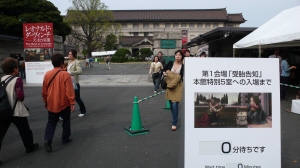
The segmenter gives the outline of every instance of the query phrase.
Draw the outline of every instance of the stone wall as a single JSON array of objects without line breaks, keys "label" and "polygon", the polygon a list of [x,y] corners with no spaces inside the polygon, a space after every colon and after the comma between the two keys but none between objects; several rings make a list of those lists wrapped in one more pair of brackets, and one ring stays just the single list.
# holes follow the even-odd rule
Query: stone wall
[{"label": "stone wall", "polygon": [[[156,55],[159,53],[157,52],[162,52],[163,54],[163,56],[174,56],[174,54],[176,50],[180,50],[182,47],[182,37],[181,32],[156,32],[158,33],[154,33],[153,37],[154,45],[154,49],[153,54]],[[161,46],[161,40],[164,40],[162,39],[167,40],[176,40],[176,48],[170,49],[162,49]]]}]

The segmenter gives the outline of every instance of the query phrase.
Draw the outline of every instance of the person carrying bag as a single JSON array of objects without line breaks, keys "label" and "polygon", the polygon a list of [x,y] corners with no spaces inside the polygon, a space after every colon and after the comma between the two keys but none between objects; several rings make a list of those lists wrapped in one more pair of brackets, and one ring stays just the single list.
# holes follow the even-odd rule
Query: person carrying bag
[{"label": "person carrying bag", "polygon": [[151,64],[149,71],[149,76],[152,75],[152,78],[154,86],[154,93],[156,93],[159,87],[160,81],[160,73],[163,68],[162,64],[158,61],[158,56],[155,56],[152,63]]}]

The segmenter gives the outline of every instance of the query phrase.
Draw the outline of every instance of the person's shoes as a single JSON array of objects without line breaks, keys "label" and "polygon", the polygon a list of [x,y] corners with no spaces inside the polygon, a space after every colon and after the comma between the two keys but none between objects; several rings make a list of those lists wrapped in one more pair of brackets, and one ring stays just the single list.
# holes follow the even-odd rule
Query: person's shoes
[{"label": "person's shoes", "polygon": [[26,149],[26,153],[30,153],[36,151],[38,148],[39,150],[39,143],[35,143],[34,145],[33,143],[33,147],[29,149]]},{"label": "person's shoes", "polygon": [[61,117],[58,118],[60,119],[58,120],[63,121],[63,118]]},{"label": "person's shoes", "polygon": [[154,91],[154,93],[157,93],[157,91]]},{"label": "person's shoes", "polygon": [[51,144],[47,141],[45,141],[44,144],[45,150],[49,153],[53,152],[52,151],[52,147]]},{"label": "person's shoes", "polygon": [[63,141],[63,144],[66,144],[71,142],[73,140],[71,138],[67,139],[69,140]]},{"label": "person's shoes", "polygon": [[172,131],[174,131],[178,128],[176,126],[172,126]]},{"label": "person's shoes", "polygon": [[86,115],[84,114],[82,114],[82,113],[78,115],[78,117],[82,117]]}]

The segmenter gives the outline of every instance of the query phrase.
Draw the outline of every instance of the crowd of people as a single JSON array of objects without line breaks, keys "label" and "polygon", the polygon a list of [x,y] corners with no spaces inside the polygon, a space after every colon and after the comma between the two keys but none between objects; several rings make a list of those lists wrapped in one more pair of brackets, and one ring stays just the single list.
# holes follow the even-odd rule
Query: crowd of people
[{"label": "crowd of people", "polygon": [[[46,125],[44,140],[44,144],[46,152],[52,152],[52,141],[58,121],[60,118],[63,122],[62,144],[66,144],[72,141],[71,136],[70,114],[74,111],[76,101],[80,108],[79,118],[86,115],[86,107],[80,96],[80,87],[78,75],[82,74],[82,69],[80,63],[77,59],[77,53],[75,49],[68,52],[69,61],[65,65],[65,57],[61,54],[55,54],[50,57],[54,68],[46,73],[44,77],[42,91],[43,102],[45,103],[45,107],[48,112],[48,121]],[[6,90],[11,107],[13,107],[13,113],[9,118],[4,120],[0,118],[0,149],[4,137],[11,123],[15,123],[23,142],[27,153],[33,152],[39,148],[39,144],[34,142],[33,138],[33,134],[31,130],[27,119],[29,112],[27,108],[23,103],[25,97],[23,89],[23,85],[22,78],[25,78],[24,67],[23,69],[24,59],[19,61],[13,58],[6,58],[2,63],[2,68],[5,75],[1,79],[5,84]],[[184,63],[185,57],[191,57],[190,50],[177,50],[174,54],[174,60],[167,63],[162,56],[163,52],[159,52],[154,58],[149,70],[149,76],[152,76],[154,88],[156,94],[163,79],[167,84],[165,98],[169,101],[172,115],[172,123],[171,130],[175,131],[177,128],[177,123],[179,112],[179,103],[182,99],[184,71]],[[287,53],[283,53],[279,57],[279,50],[275,50],[273,55],[269,58],[279,58],[280,79],[282,84],[288,84],[291,73],[291,71],[297,68],[296,66],[289,66],[287,59]],[[255,98],[252,97],[248,107],[248,117],[251,123],[261,124],[265,122],[265,118],[264,114]],[[211,101],[209,104],[210,113],[212,113],[210,120],[216,123],[220,116],[218,113],[222,108],[217,108],[218,102]],[[286,86],[281,86],[280,95],[281,100],[285,99]],[[107,69],[109,70],[111,57],[106,59]],[[91,67],[93,60],[87,59],[88,66]],[[200,57],[207,57],[205,52],[201,52]],[[21,78],[18,77],[21,71]]]},{"label": "crowd of people", "polygon": [[[73,112],[75,108],[75,102],[77,102],[80,108],[80,112],[79,117],[82,117],[86,115],[86,108],[80,97],[80,87],[78,74],[79,76],[82,72],[80,63],[77,59],[77,54],[76,50],[72,50],[68,52],[69,59],[68,64],[65,64],[65,57],[61,54],[55,54],[51,56],[51,61],[54,68],[46,73],[43,80],[42,92],[43,102],[45,103],[45,107],[48,112],[48,123],[47,121],[44,137],[44,147],[47,152],[52,152],[52,142],[55,132],[56,126],[61,116],[63,121],[62,128],[63,126],[62,143],[66,144],[71,142],[71,126],[70,118],[71,112]],[[1,85],[6,93],[9,104],[11,108],[4,113],[1,113],[0,120],[0,149],[4,137],[11,123],[12,123],[17,127],[27,153],[35,152],[39,147],[39,143],[35,143],[33,139],[33,134],[28,122],[27,118],[29,115],[29,110],[23,102],[25,98],[23,87],[23,80],[19,76],[19,69],[20,64],[17,59],[9,57],[3,60],[1,68],[5,74],[1,79]],[[0,159],[0,165],[2,162]]]}]

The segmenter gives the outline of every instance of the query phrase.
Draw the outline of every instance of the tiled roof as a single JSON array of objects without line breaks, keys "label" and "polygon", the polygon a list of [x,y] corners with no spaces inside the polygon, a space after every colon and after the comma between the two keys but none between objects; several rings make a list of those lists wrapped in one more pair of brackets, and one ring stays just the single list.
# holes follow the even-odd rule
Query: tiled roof
[{"label": "tiled roof", "polygon": [[[138,22],[145,21],[159,21],[157,22],[164,21],[230,21],[230,19],[227,15],[231,16],[231,14],[227,14],[227,12],[225,8],[221,8],[223,9],[192,9],[170,10],[117,10],[112,10],[114,17],[115,21],[118,22],[123,22],[134,21]],[[237,18],[236,14],[233,14],[232,18],[234,21],[243,23],[245,21],[242,16],[242,14],[238,14],[241,16]]]},{"label": "tiled roof", "polygon": [[231,22],[241,22],[241,20],[247,21],[242,17],[244,16],[240,13],[241,14],[228,14],[228,16]]},{"label": "tiled roof", "polygon": [[121,39],[120,43],[119,44],[124,46],[128,46],[134,44],[135,44],[141,41],[146,37],[149,41],[153,42],[153,36],[123,36]]}]

